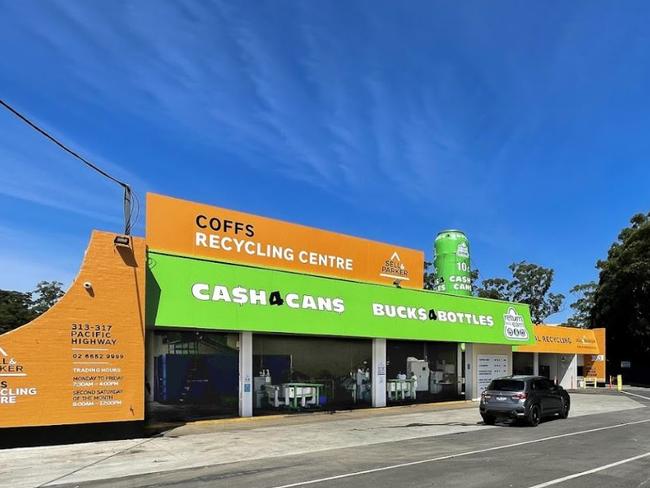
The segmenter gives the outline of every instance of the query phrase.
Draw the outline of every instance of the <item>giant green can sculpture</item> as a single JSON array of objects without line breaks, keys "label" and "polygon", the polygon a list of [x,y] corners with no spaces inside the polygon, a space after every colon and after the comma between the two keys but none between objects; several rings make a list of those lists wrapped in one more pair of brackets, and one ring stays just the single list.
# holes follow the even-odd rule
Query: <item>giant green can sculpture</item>
[{"label": "giant green can sculpture", "polygon": [[435,251],[435,257],[434,264],[438,282],[435,290],[452,294],[468,296],[472,294],[471,274],[469,248],[469,243],[467,238],[463,232],[456,230],[446,230],[441,232],[436,236],[434,245]]}]

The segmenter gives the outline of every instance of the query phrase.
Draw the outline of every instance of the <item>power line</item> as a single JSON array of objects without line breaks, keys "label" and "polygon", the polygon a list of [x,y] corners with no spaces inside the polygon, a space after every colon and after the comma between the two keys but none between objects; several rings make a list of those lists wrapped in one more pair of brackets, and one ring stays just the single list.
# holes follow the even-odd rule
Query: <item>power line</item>
[{"label": "power line", "polygon": [[134,195],[129,185],[114,177],[67,146],[58,140],[43,129],[38,126],[0,98],[0,104],[25,123],[65,151],[82,162],[87,166],[112,181],[120,185],[124,190],[124,206],[125,234],[130,235],[133,222],[132,217],[133,203],[132,196]]}]

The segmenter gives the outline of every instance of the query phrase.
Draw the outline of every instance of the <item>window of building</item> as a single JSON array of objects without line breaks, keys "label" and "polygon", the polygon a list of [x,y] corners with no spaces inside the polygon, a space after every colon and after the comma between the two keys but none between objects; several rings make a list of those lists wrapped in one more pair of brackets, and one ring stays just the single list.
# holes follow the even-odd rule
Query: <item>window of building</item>
[{"label": "window of building", "polygon": [[254,397],[254,414],[282,411],[298,412],[319,409],[332,410],[371,406],[371,381],[372,349],[371,340],[365,340],[283,335],[261,335],[256,334],[253,339]]},{"label": "window of building", "polygon": [[388,340],[387,345],[387,403],[421,403],[456,399],[460,398],[459,389],[458,362],[458,343],[411,341]]}]

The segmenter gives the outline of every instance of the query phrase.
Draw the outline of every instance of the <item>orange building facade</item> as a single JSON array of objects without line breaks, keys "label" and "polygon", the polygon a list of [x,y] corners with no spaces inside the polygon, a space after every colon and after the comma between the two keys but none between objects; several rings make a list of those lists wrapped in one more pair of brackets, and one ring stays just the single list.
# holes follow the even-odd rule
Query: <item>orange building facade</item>
[{"label": "orange building facade", "polygon": [[[94,230],[77,277],[63,298],[39,318],[0,337],[0,428],[144,421],[146,408],[156,404],[159,414],[187,412],[190,401],[201,400],[195,415],[248,415],[280,408],[319,408],[342,398],[354,404],[381,407],[393,402],[477,398],[492,378],[515,372],[543,374],[569,388],[576,387],[582,376],[605,381],[605,329],[590,330],[532,325],[527,305],[423,291],[424,252],[168,197],[152,194],[147,197],[146,239]],[[264,322],[268,330],[232,325],[243,319]],[[298,390],[316,392],[298,403]],[[177,315],[183,306],[195,314]],[[283,319],[292,329],[281,329]]]},{"label": "orange building facade", "polygon": [[115,246],[115,234],[95,231],[92,236],[79,273],[71,287],[60,301],[43,315],[26,325],[0,336],[0,427],[13,427],[131,421],[144,420],[144,338],[145,246],[143,238],[130,238],[128,246]]},{"label": "orange building facade", "polygon": [[518,346],[513,347],[516,371],[522,373],[538,374],[549,377],[566,388],[576,388],[583,385],[587,381],[606,382],[606,355],[605,328],[587,329],[545,325],[534,325],[535,344]]}]

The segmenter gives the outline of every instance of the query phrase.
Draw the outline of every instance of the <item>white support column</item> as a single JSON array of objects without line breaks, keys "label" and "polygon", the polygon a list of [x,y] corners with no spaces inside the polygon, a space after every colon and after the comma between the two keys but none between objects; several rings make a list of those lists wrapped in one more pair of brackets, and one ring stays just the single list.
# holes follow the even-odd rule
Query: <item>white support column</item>
[{"label": "white support column", "polygon": [[253,415],[253,373],[252,368],[253,346],[253,336],[251,332],[241,332],[239,335],[239,416],[244,417],[249,417]]},{"label": "white support column", "polygon": [[466,343],[465,358],[465,365],[464,363],[466,380],[465,387],[465,396],[466,400],[472,400],[474,397],[474,391],[476,382],[475,379],[475,372],[474,349],[474,344]]},{"label": "white support column", "polygon": [[574,389],[578,387],[578,356],[576,353],[571,360],[571,381],[570,379],[571,388]]},{"label": "white support column", "polygon": [[386,407],[386,339],[372,339],[372,372],[371,376],[372,386],[372,407]]},{"label": "white support column", "polygon": [[533,352],[533,374],[537,376],[538,374],[539,376],[539,353],[535,352],[534,354]]},{"label": "white support column", "polygon": [[464,369],[463,358],[462,358],[464,346],[459,343],[457,349],[457,369],[456,367],[457,375],[457,392],[460,396],[463,392],[463,373]]},{"label": "white support column", "polygon": [[574,389],[577,385],[577,354],[563,354],[558,356],[558,364],[557,383],[565,389]]}]

